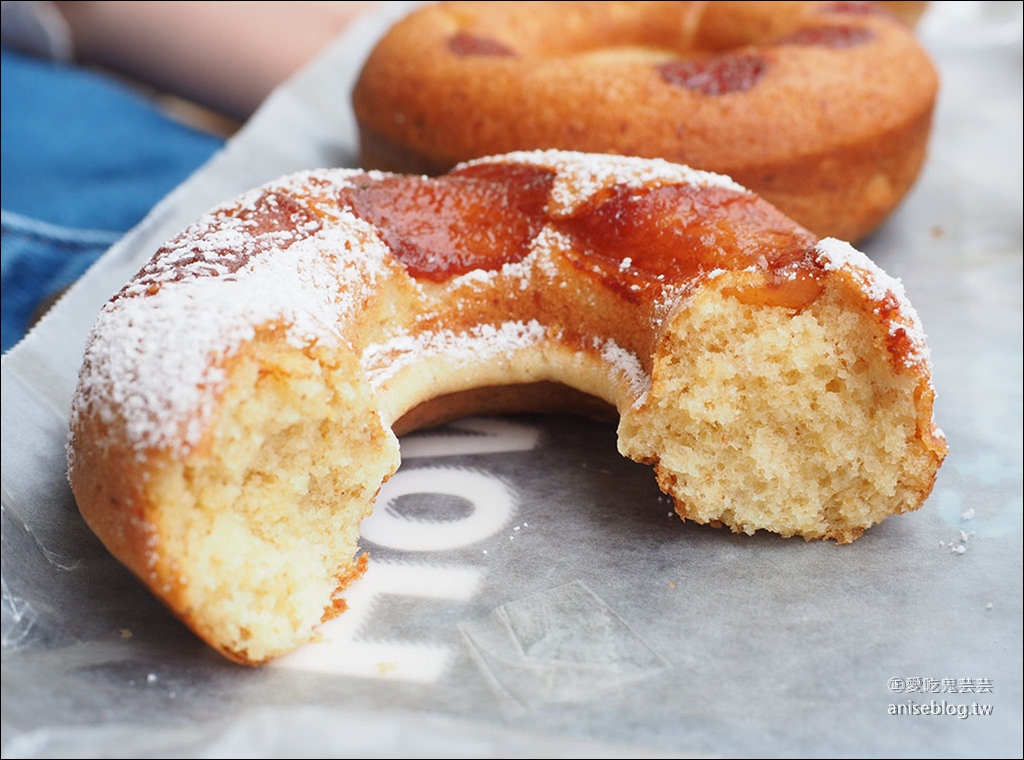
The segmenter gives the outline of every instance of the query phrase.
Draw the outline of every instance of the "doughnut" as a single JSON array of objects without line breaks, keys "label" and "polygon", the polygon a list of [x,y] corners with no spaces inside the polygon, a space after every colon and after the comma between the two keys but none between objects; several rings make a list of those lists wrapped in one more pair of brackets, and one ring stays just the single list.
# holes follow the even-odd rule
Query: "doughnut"
[{"label": "doughnut", "polygon": [[69,415],[68,478],[82,517],[106,547],[203,640],[236,663],[261,664],[314,639],[318,624],[345,609],[343,589],[367,567],[358,532],[383,483],[400,465],[399,435],[467,415],[559,411],[614,415],[620,453],[647,466],[683,520],[749,534],[854,542],[872,524],[923,505],[947,450],[933,414],[930,356],[922,326],[901,285],[847,242],[819,238],[729,178],[657,159],[532,150],[472,160],[437,178],[338,168],[300,172],[259,187],[205,214],[167,243],[103,306],[90,332]]},{"label": "doughnut", "polygon": [[886,8],[897,16],[906,23],[912,26],[916,26],[928,8],[929,3],[925,0],[882,0],[878,3]]},{"label": "doughnut", "polygon": [[559,149],[661,158],[732,177],[820,236],[858,242],[877,228],[896,208],[914,183],[924,163],[938,85],[936,68],[907,23],[881,4],[848,2],[578,2],[540,3],[442,2],[416,10],[390,28],[368,56],[351,93],[363,168],[440,175],[462,160],[520,150]]}]

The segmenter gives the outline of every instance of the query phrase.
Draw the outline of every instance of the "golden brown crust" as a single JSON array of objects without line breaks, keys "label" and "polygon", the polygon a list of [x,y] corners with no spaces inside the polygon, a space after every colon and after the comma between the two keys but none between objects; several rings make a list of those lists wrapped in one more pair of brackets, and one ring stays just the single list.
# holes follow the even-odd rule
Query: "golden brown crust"
[{"label": "golden brown crust", "polygon": [[369,56],[353,91],[363,167],[402,172],[440,174],[462,160],[516,150],[554,148],[662,158],[731,176],[818,234],[856,241],[875,229],[895,208],[913,184],[923,164],[938,85],[935,68],[907,25],[871,3],[760,2],[522,3],[449,2],[422,8],[394,26]]},{"label": "golden brown crust", "polygon": [[929,4],[926,0],[882,0],[878,3],[883,6],[893,13],[910,26],[916,26],[928,8]]}]

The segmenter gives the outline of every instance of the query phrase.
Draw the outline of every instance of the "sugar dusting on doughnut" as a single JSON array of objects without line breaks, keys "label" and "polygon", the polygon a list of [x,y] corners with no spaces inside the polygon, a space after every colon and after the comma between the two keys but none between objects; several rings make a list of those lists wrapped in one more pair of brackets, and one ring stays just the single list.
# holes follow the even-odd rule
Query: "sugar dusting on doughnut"
[{"label": "sugar dusting on doughnut", "polygon": [[536,346],[545,339],[546,328],[535,320],[528,322],[507,322],[496,325],[476,325],[471,330],[463,332],[444,331],[413,334],[407,331],[400,332],[383,344],[373,344],[363,351],[363,363],[367,366],[371,384],[379,385],[407,365],[421,361],[427,355],[446,356],[451,361],[469,364],[486,356],[514,354],[516,351]]},{"label": "sugar dusting on doughnut", "polygon": [[904,362],[908,367],[919,364],[931,371],[930,354],[924,330],[918,314],[906,294],[902,281],[888,274],[861,252],[848,243],[827,237],[817,244],[818,261],[829,271],[843,270],[856,277],[867,298],[877,302],[876,313],[889,321],[889,333],[895,343],[891,353],[895,360]]},{"label": "sugar dusting on doughnut", "polygon": [[[278,205],[279,194],[302,194],[311,179],[324,188],[343,185],[352,172],[322,172],[297,176],[286,183],[245,195],[238,202],[206,216],[165,248],[102,309],[93,332],[91,354],[104,360],[87,365],[79,400],[125,410],[129,438],[143,446],[164,446],[178,440],[186,450],[197,442],[225,379],[218,358],[253,337],[255,325],[280,322],[289,343],[297,347],[317,340],[340,340],[337,325],[371,291],[389,253],[372,228],[349,213],[339,210],[334,218],[322,220],[303,219],[295,229],[272,228],[264,232],[248,229],[250,214],[263,218]],[[94,389],[115,389],[117,395],[107,396]],[[183,420],[189,421],[185,431],[180,430]]]},{"label": "sugar dusting on doughnut", "polygon": [[[413,334],[402,332],[383,344],[374,344],[364,350],[362,359],[372,386],[378,387],[407,365],[422,362],[427,356],[442,356],[449,362],[471,365],[491,357],[511,357],[518,351],[534,348],[550,337],[549,329],[535,320],[527,322],[507,322],[496,325],[478,325],[468,331],[456,333],[448,331]],[[611,368],[625,377],[638,403],[642,401],[650,385],[650,379],[635,355],[619,346],[612,340],[603,340],[594,336],[592,345]]]},{"label": "sugar dusting on doughnut", "polygon": [[557,411],[617,410],[619,451],[651,468],[682,519],[751,535],[759,531],[848,544],[881,519],[920,508],[930,492],[947,446],[932,416],[934,393],[924,332],[901,284],[845,242],[819,238],[728,178],[654,160],[541,150],[474,160],[439,178],[348,170],[318,170],[282,178],[217,207],[171,240],[102,308],[90,336],[72,405],[68,449],[69,478],[80,512],[107,548],[200,637],[231,660],[263,663],[315,638],[318,623],[344,611],[343,589],[366,569],[358,532],[382,484],[401,464],[396,430],[406,431],[472,413],[552,410],[551,388],[560,386]]},{"label": "sugar dusting on doughnut", "polygon": [[[502,161],[551,168],[557,172],[556,181],[551,192],[548,210],[552,216],[569,216],[599,191],[616,184],[640,188],[648,188],[684,184],[699,187],[716,186],[743,193],[748,191],[728,177],[657,159],[642,159],[630,156],[604,155],[592,155],[571,151],[548,150],[544,151],[522,151],[512,152],[502,157]],[[466,162],[463,166],[473,166],[493,162],[495,157],[491,156]]]}]

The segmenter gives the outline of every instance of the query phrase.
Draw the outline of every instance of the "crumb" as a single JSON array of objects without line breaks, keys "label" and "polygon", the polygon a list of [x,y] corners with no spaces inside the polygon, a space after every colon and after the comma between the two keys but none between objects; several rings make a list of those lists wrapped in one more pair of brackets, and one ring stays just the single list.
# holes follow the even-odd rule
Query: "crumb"
[{"label": "crumb", "polygon": [[988,610],[992,610],[993,608],[993,603],[989,602],[988,604],[987,602],[985,609]]},{"label": "crumb", "polygon": [[127,640],[132,637],[132,633],[129,629],[123,628],[120,631],[120,635],[122,640]]},{"label": "crumb", "polygon": [[157,677],[155,673],[149,673],[147,676],[147,683],[153,683],[157,681]]},{"label": "crumb", "polygon": [[676,586],[675,582],[671,581],[669,583],[669,587],[674,589]]},{"label": "crumb", "polygon": [[931,233],[934,238],[940,238],[944,236],[945,232],[944,228],[940,225],[936,225],[932,227]]},{"label": "crumb", "polygon": [[392,660],[388,662],[378,662],[377,665],[378,672],[382,675],[397,670],[398,664]]},{"label": "crumb", "polygon": [[960,530],[958,533],[958,540],[946,542],[939,540],[939,547],[948,548],[955,554],[964,554],[967,549],[966,545],[968,541],[976,535],[976,531],[970,531]]},{"label": "crumb", "polygon": [[968,521],[974,519],[975,515],[975,510],[972,508],[970,508],[961,513],[961,521]]}]

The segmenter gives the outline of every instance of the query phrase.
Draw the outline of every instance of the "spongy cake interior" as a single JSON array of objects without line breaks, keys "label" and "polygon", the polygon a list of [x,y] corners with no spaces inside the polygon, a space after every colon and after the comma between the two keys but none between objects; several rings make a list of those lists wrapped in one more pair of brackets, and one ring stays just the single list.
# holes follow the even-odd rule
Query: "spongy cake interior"
[{"label": "spongy cake interior", "polygon": [[[519,365],[546,369],[528,373],[531,383],[562,380],[619,408],[619,448],[626,457],[654,465],[657,481],[685,519],[749,533],[761,530],[848,542],[890,514],[916,508],[933,483],[934,455],[918,436],[917,374],[896,371],[871,312],[850,307],[831,292],[802,309],[751,304],[707,286],[669,317],[662,328],[646,397],[625,399],[626,382],[595,381],[598,370],[610,376],[597,353],[587,359],[555,342],[537,344],[532,361],[521,355]],[[176,607],[203,637],[237,660],[260,662],[297,647],[336,606],[339,591],[358,571],[359,529],[382,483],[399,465],[398,441],[378,411],[388,405],[368,383],[358,357],[343,347],[297,349],[268,333],[248,345],[227,365],[231,379],[211,434],[183,462],[169,462],[155,477],[152,521],[157,525],[166,577],[177,578]],[[444,362],[436,358],[427,365],[434,380],[445,371]],[[478,375],[498,377],[505,360],[496,356],[493,372]],[[447,368],[462,383],[465,365]]]},{"label": "spongy cake interior", "polygon": [[933,455],[918,438],[917,378],[910,372],[895,372],[869,311],[846,308],[830,293],[803,310],[751,305],[707,287],[665,327],[655,362],[650,395],[642,406],[623,415],[619,433],[623,454],[655,466],[660,487],[674,497],[682,517],[703,523],[722,524],[750,534],[761,528],[784,535],[852,541],[867,527],[889,515],[918,507],[934,473]]},{"label": "spongy cake interior", "polygon": [[335,595],[361,568],[356,556],[360,521],[368,515],[378,488],[398,466],[398,439],[381,424],[354,354],[342,349],[300,351],[266,335],[231,360],[231,381],[212,435],[182,463],[169,463],[156,476],[153,520],[158,526],[164,560],[179,583],[180,615],[196,626],[199,633],[236,659],[258,663],[306,642],[315,626],[345,604]]}]

